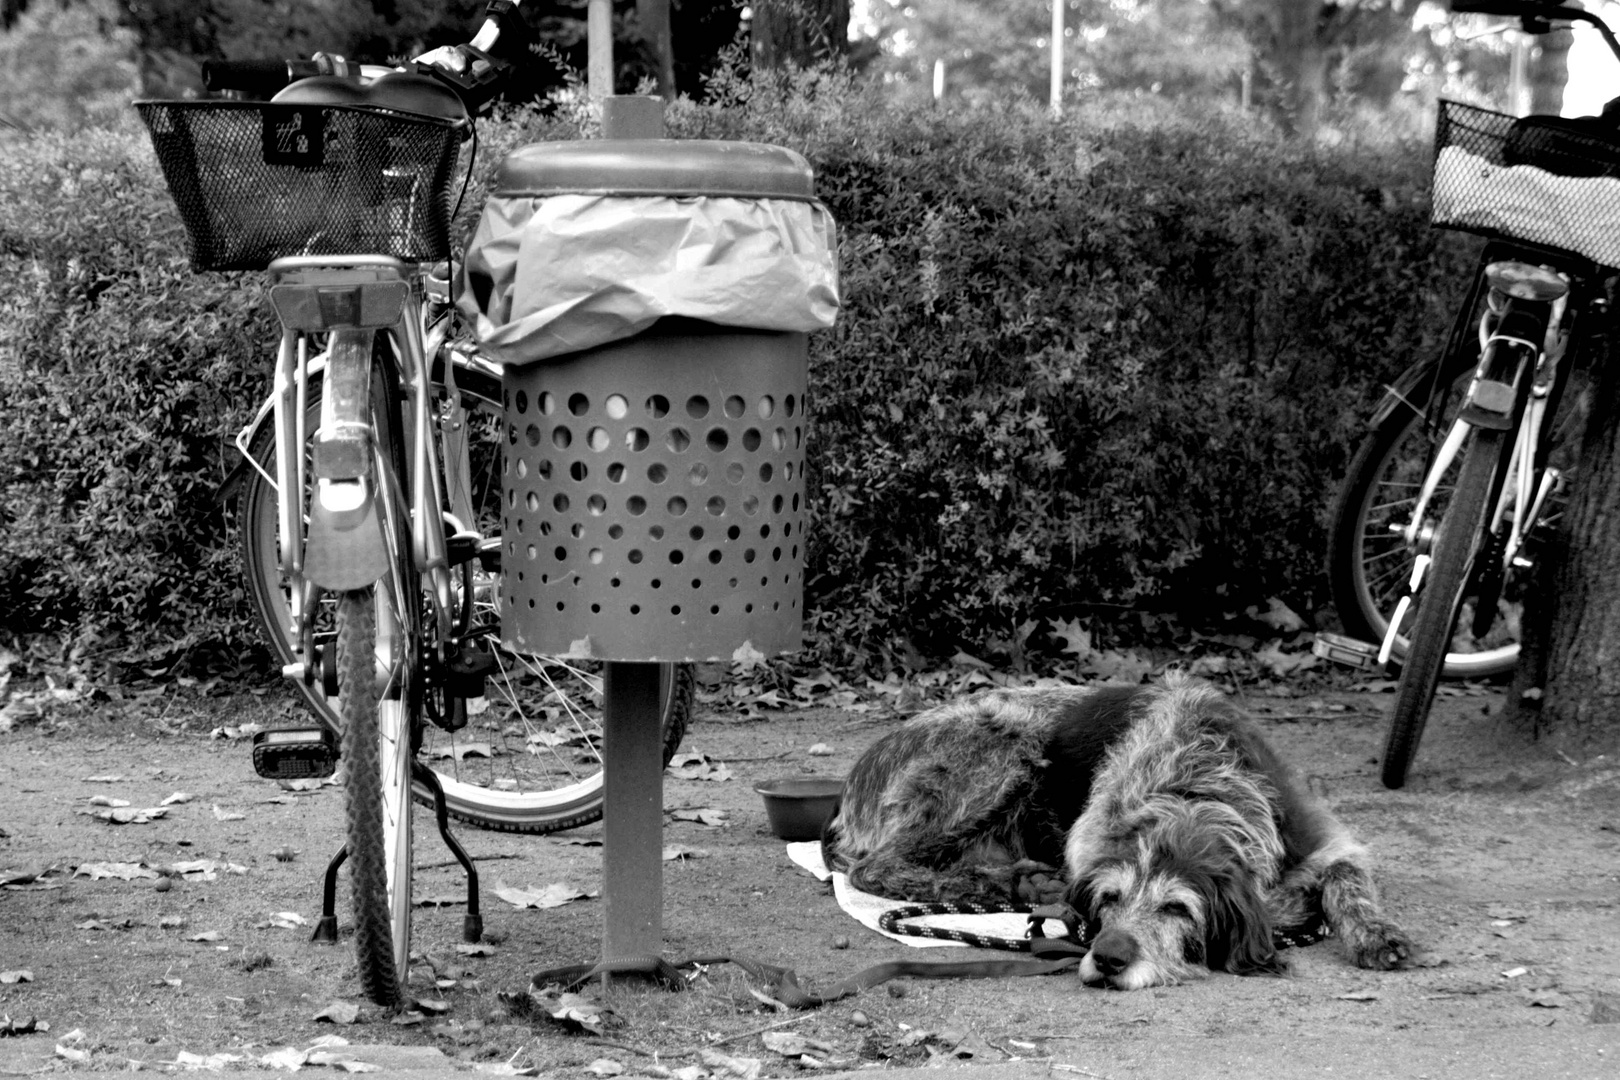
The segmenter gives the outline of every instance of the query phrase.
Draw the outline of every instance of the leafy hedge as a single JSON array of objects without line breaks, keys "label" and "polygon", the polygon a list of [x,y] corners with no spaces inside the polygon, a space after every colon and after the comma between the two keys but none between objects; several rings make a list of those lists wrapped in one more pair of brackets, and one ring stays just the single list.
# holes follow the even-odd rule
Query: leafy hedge
[{"label": "leafy hedge", "polygon": [[[673,108],[673,134],[772,141],[806,153],[839,226],[846,309],[837,330],[813,338],[809,612],[820,648],[832,663],[870,663],[891,652],[987,651],[1023,636],[1042,616],[1153,607],[1197,614],[1282,595],[1303,610],[1321,603],[1324,518],[1342,465],[1380,385],[1439,336],[1471,246],[1428,230],[1423,148],[1289,146],[1233,116],[1177,113],[1153,99],[1095,103],[1054,122],[1032,106],[979,114],[902,110],[838,76],[804,73],[774,84],[719,81],[714,104]],[[142,136],[133,131],[9,142],[0,158],[0,406],[12,432],[0,447],[0,603],[9,629],[242,638],[246,631],[231,545],[211,490],[235,459],[228,440],[262,394],[271,328],[254,291],[238,278],[188,273],[176,224]],[[484,125],[480,180],[510,145],[577,133],[577,119],[527,116]],[[476,182],[460,228],[469,230],[482,186]]]}]

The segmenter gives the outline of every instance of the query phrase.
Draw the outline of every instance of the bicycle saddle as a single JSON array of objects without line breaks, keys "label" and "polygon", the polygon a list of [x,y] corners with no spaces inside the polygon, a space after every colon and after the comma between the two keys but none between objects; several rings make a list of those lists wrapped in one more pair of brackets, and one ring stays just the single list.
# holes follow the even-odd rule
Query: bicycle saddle
[{"label": "bicycle saddle", "polygon": [[376,107],[452,120],[465,119],[468,115],[465,106],[455,92],[430,77],[404,72],[393,72],[364,85],[336,75],[310,76],[291,83],[272,97],[274,103],[324,105],[355,105]]}]

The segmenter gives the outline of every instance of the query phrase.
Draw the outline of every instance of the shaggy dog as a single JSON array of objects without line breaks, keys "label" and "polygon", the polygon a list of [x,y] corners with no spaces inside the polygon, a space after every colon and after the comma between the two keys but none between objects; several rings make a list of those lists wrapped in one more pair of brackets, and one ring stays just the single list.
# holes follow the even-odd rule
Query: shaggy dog
[{"label": "shaggy dog", "polygon": [[1382,914],[1362,846],[1263,740],[1255,726],[1213,689],[1173,675],[1160,686],[997,691],[927,711],[880,739],[856,762],[822,840],[825,863],[863,891],[914,901],[1009,901],[1017,894],[1020,878],[1064,864],[1067,901],[1086,922],[1092,946],[1079,971],[1086,983],[1126,990],[1186,980],[1215,969],[1244,974],[1283,971],[1272,932],[1323,920],[1357,965],[1381,970],[1403,966],[1411,956],[1407,936]]}]

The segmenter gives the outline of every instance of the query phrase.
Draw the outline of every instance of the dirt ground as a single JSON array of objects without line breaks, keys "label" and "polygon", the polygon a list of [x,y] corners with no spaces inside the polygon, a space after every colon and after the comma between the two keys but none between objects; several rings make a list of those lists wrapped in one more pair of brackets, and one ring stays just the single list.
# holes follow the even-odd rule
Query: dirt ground
[{"label": "dirt ground", "polygon": [[[459,953],[458,878],[426,815],[417,816],[419,874],[416,940],[431,960],[412,969],[418,993],[447,1007],[407,1025],[363,1004],[347,936],[337,947],[310,943],[309,929],[275,926],[279,912],[316,920],[321,871],[340,843],[341,790],[291,794],[253,775],[247,742],[209,736],[216,727],[272,722],[297,708],[277,692],[206,697],[175,690],[120,704],[56,714],[0,735],[0,881],[0,1009],[13,1029],[44,1021],[49,1033],[0,1038],[0,1071],[160,1068],[212,1056],[230,1070],[258,1065],[266,1054],[336,1034],[356,1044],[401,1044],[454,1062],[531,1066],[555,1076],[630,1074],[722,1075],[726,1059],[759,1062],[762,1076],[811,1071],[766,1045],[764,1028],[814,1039],[811,1056],[834,1067],[1018,1064],[1008,1075],[1159,1076],[1620,1076],[1620,761],[1574,763],[1498,736],[1499,691],[1442,696],[1408,788],[1386,792],[1375,771],[1389,696],[1318,688],[1246,699],[1274,739],[1376,853],[1388,908],[1424,949],[1418,968],[1388,975],[1348,967],[1330,942],[1294,951],[1288,978],[1214,977],[1192,984],[1128,994],[1085,989],[1073,975],[997,981],[903,981],[805,1013],[772,1013],[734,966],[717,966],[683,995],[623,982],[589,995],[618,1021],[598,1036],[516,1011],[534,970],[597,958],[603,902],[589,898],[548,910],[520,909],[494,896],[495,885],[600,888],[599,825],[548,838],[458,830],[484,875],[488,955]],[[755,781],[786,775],[836,776],[898,717],[818,708],[755,719],[701,712],[682,747],[727,765],[729,780],[666,779],[665,807],[725,810],[723,826],[667,820],[664,841],[692,852],[665,865],[665,956],[740,954],[793,968],[815,988],[887,959],[942,959],[947,950],[910,950],[847,920],[826,888],[791,863],[767,828]],[[95,816],[97,795],[153,808],[177,791],[194,795],[152,821],[115,824]],[[141,863],[166,877],[97,877],[115,863]],[[336,1001],[362,1005],[355,1024],[316,1019]],[[948,959],[1006,957],[961,948]]]}]

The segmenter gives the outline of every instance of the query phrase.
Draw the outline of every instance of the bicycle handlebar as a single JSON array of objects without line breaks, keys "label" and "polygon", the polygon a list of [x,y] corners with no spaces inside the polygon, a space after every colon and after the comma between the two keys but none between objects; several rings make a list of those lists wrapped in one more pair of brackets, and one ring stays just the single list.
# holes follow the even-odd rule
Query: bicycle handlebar
[{"label": "bicycle handlebar", "polygon": [[1515,18],[1520,20],[1522,29],[1528,33],[1546,33],[1554,29],[1552,23],[1585,22],[1598,31],[1616,59],[1620,59],[1620,42],[1605,22],[1596,15],[1563,0],[1450,0],[1450,10],[1455,13],[1473,13]]},{"label": "bicycle handlebar", "polygon": [[[404,69],[434,78],[456,92],[471,113],[492,98],[510,65],[491,56],[489,51],[501,37],[506,24],[520,6],[521,0],[489,0],[485,20],[470,44],[433,50],[423,56],[443,56],[451,53],[460,70],[435,62],[414,61]],[[317,53],[308,59],[269,58],[265,59],[205,61],[202,74],[207,92],[237,91],[256,97],[269,98],[299,79],[320,75],[333,75],[359,82],[363,77],[362,66],[335,54]]]},{"label": "bicycle handlebar", "polygon": [[268,97],[298,79],[319,74],[331,74],[322,70],[318,60],[258,59],[229,61],[205,61],[202,70],[204,86],[209,92],[238,91]]}]

